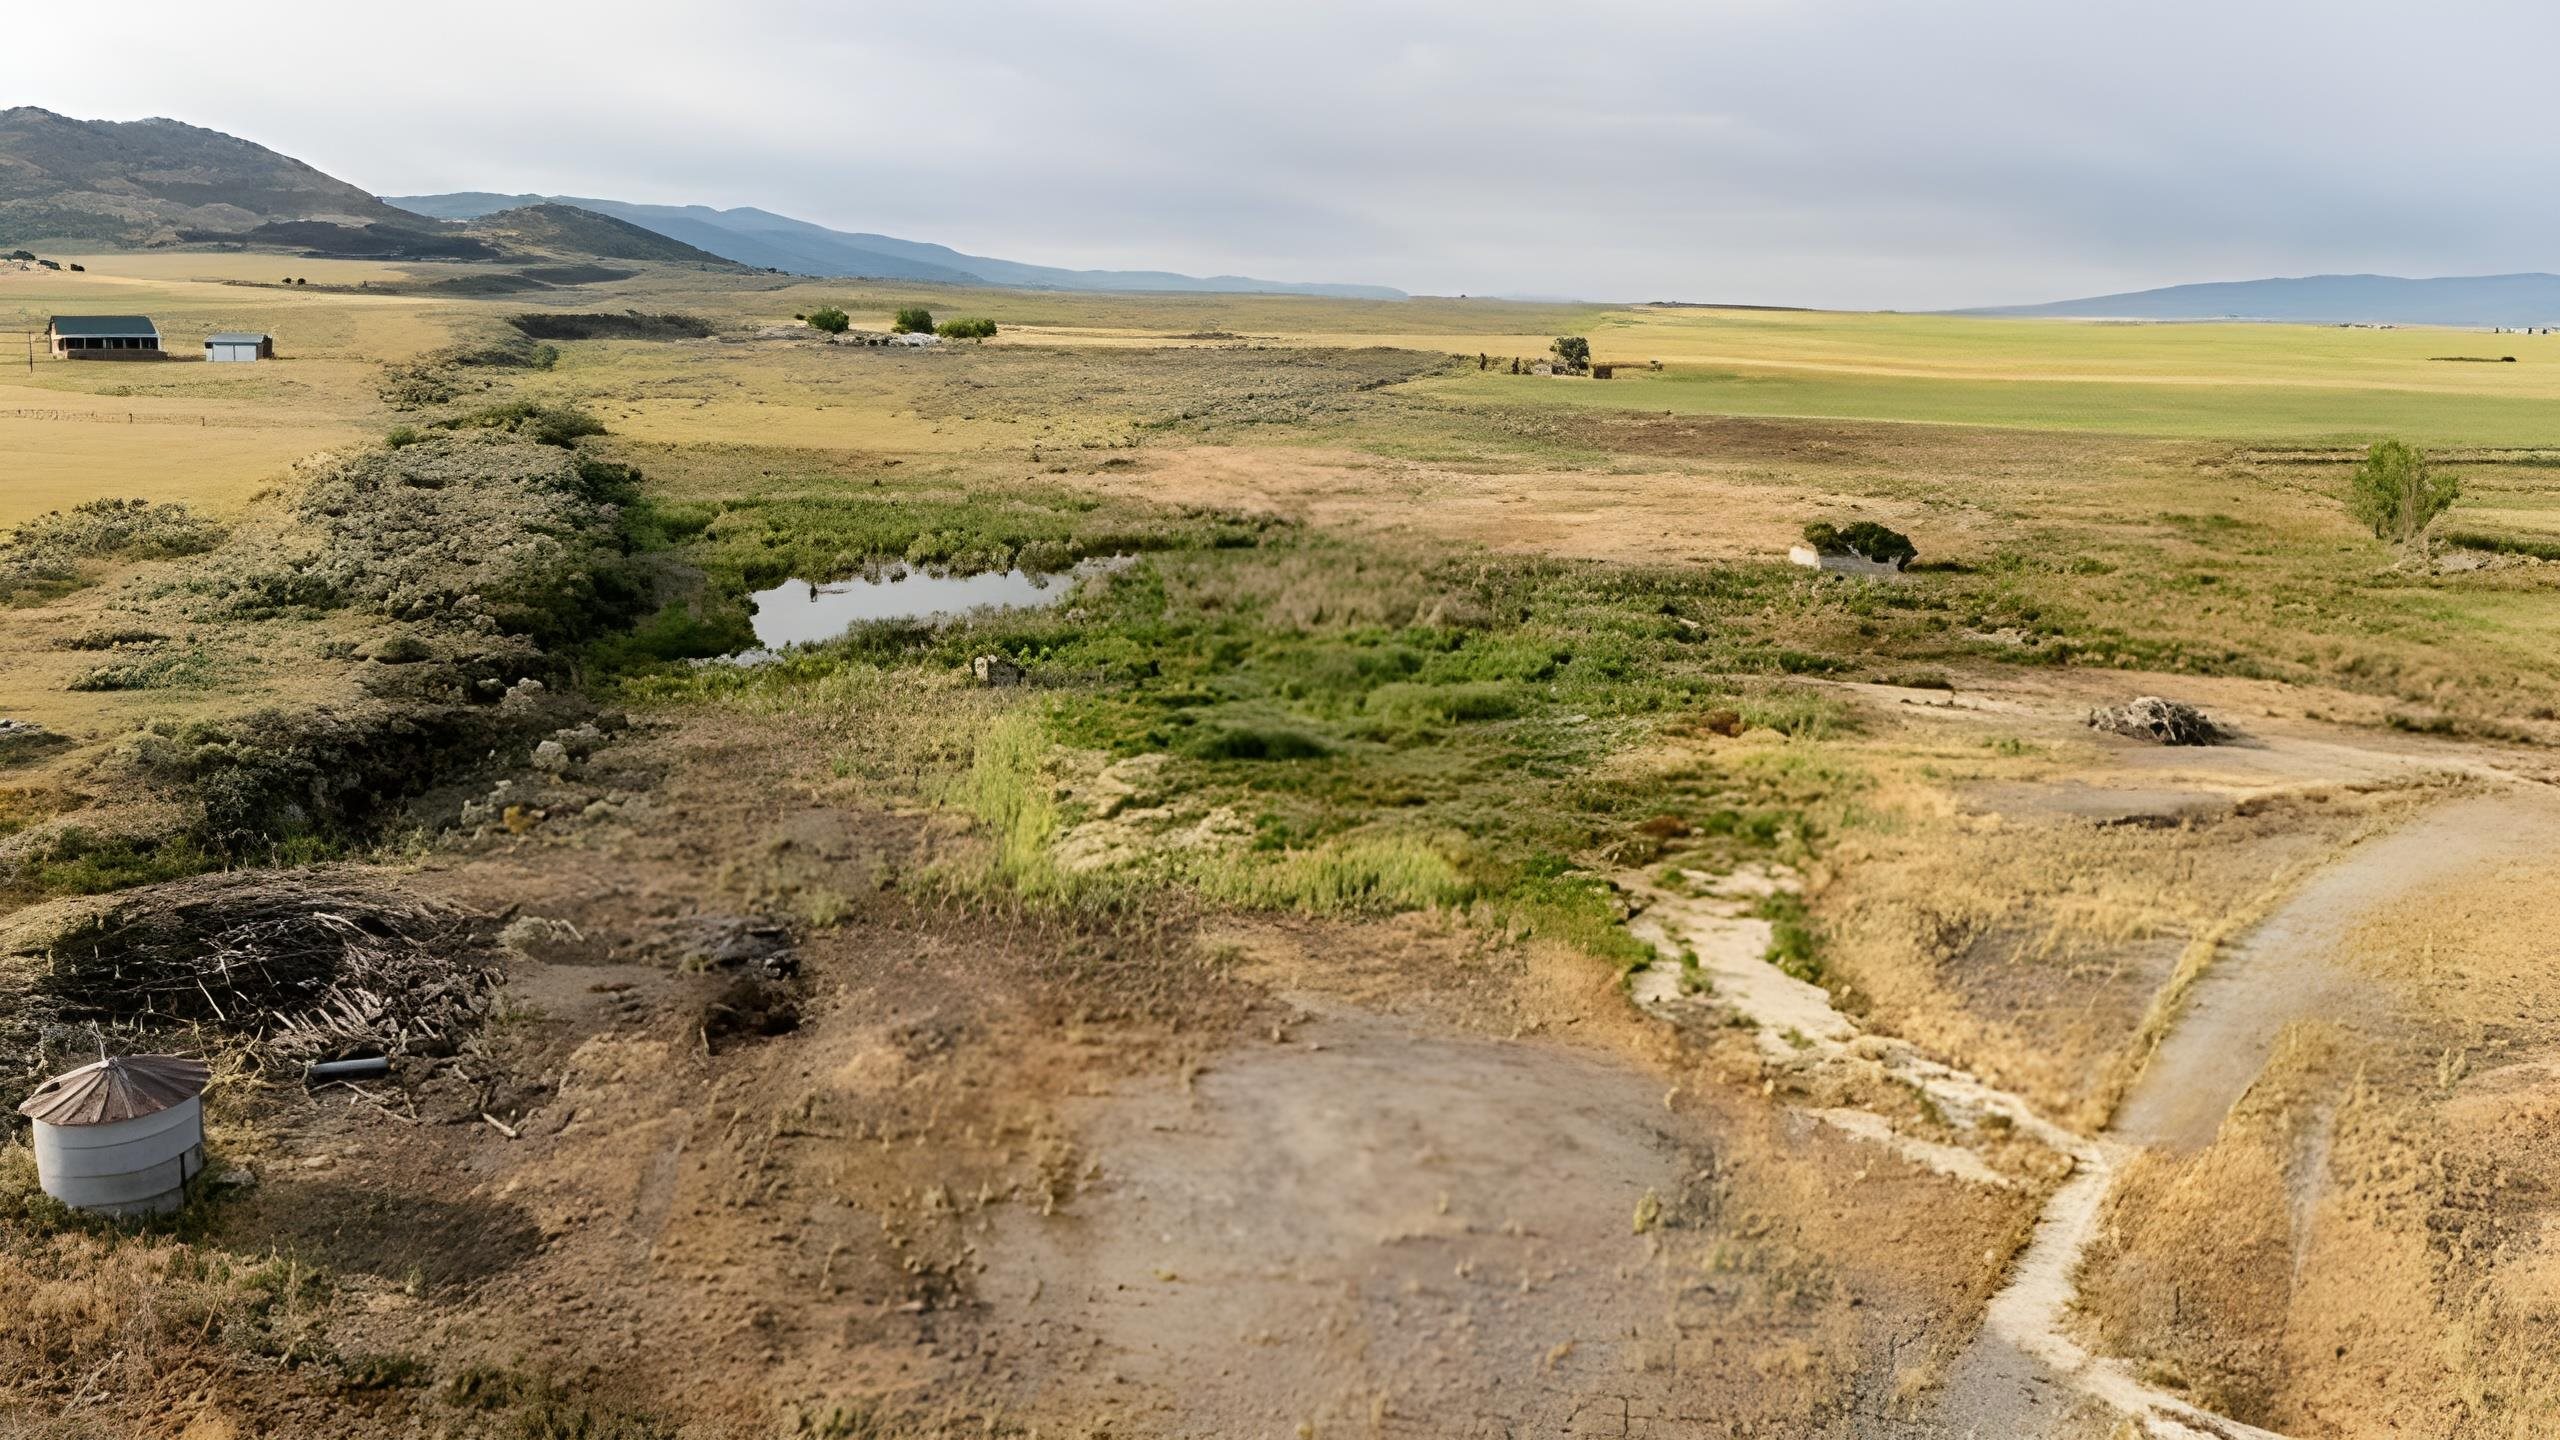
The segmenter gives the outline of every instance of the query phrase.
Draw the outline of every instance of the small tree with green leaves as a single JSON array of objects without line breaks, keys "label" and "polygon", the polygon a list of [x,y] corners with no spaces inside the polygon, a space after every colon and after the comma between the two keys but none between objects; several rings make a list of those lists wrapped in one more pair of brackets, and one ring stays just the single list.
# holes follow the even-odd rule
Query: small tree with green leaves
[{"label": "small tree with green leaves", "polygon": [[937,328],[937,332],[945,339],[985,339],[994,337],[997,333],[997,325],[990,319],[979,317],[967,317],[943,322]]},{"label": "small tree with green leaves", "polygon": [[896,312],[891,328],[894,333],[932,333],[936,327],[930,311],[923,307],[907,307]]},{"label": "small tree with green leaves", "polygon": [[830,334],[842,334],[849,328],[850,320],[848,315],[842,308],[827,306],[810,312],[806,317],[806,323],[812,327]]},{"label": "small tree with green leaves", "polygon": [[1568,370],[1578,372],[1588,368],[1591,360],[1591,347],[1586,337],[1567,336],[1556,338],[1551,348],[1559,365]]},{"label": "small tree with green leaves", "polygon": [[2435,474],[2421,451],[2398,440],[2390,439],[2374,443],[2352,478],[2348,503],[2350,512],[2379,539],[2402,545],[2423,540],[2432,522],[2459,498],[2459,481],[2455,476]]}]

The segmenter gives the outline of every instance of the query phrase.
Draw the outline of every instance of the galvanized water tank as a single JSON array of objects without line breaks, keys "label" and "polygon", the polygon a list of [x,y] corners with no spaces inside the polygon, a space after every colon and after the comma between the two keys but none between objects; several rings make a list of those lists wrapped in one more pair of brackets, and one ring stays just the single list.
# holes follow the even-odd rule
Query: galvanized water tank
[{"label": "galvanized water tank", "polygon": [[18,1108],[33,1121],[33,1147],[43,1190],[74,1208],[114,1215],[165,1213],[184,1205],[186,1183],[204,1168],[201,1093],[211,1074],[205,1064],[178,1055],[139,1055],[105,1059],[47,1080]]}]

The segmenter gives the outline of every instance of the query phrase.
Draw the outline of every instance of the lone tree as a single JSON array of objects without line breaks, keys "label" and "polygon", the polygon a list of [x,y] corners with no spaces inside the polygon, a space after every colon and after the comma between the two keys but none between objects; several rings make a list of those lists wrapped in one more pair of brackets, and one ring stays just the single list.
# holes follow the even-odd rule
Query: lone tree
[{"label": "lone tree", "polygon": [[2432,522],[2458,499],[2460,487],[2456,476],[2434,474],[2422,452],[2394,438],[2374,443],[2352,478],[2347,505],[2354,517],[2371,528],[2376,538],[2404,545],[2424,538]]},{"label": "lone tree", "polygon": [[1836,526],[1828,522],[1812,522],[1804,527],[1802,534],[1805,543],[1820,555],[1853,556],[1873,562],[1901,567],[1917,558],[1916,545],[1905,535],[1873,521],[1857,521],[1845,526]]},{"label": "lone tree", "polygon": [[935,328],[933,317],[928,309],[921,307],[909,307],[898,310],[890,328],[896,333],[932,333]]},{"label": "lone tree", "polygon": [[1559,364],[1569,370],[1578,372],[1588,368],[1592,356],[1588,338],[1577,336],[1557,337],[1551,348]]},{"label": "lone tree", "polygon": [[849,315],[839,307],[827,306],[811,312],[806,316],[806,323],[812,327],[830,334],[841,334],[849,328]]}]

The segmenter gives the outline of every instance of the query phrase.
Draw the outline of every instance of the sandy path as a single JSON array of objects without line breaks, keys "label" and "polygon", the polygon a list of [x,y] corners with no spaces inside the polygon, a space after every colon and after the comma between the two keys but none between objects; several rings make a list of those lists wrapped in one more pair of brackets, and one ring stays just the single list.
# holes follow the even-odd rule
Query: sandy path
[{"label": "sandy path", "polygon": [[2463,875],[2509,861],[2560,852],[2560,798],[2536,788],[2454,802],[2363,846],[2312,878],[2236,950],[2196,982],[2175,1030],[2162,1042],[2119,1111],[2109,1134],[2130,1145],[2195,1150],[2210,1143],[2224,1117],[2253,1083],[2286,1025],[2312,1017],[2349,1020],[2374,1013],[2384,1000],[2373,986],[2332,964],[2350,931],[2369,916]]},{"label": "sandy path", "polygon": [[2204,1413],[2140,1382],[2122,1362],[2090,1355],[2067,1333],[2076,1272],[2093,1234],[2101,1207],[2122,1162],[2144,1147],[2199,1148],[2211,1142],[2224,1118],[2255,1082],[2284,1027],[2302,1019],[2379,1016],[2387,997],[2334,963],[2349,932],[2368,919],[2468,872],[2548,856],[2560,842],[2560,794],[2544,786],[2525,786],[2451,803],[2353,851],[2309,881],[2241,945],[2197,982],[2178,1024],[2155,1052],[2106,1135],[2084,1146],[2072,1178],[2053,1196],[2008,1284],[1987,1307],[1983,1334],[1949,1375],[1932,1434],[2012,1440],[2057,1436],[2067,1406],[2056,1404],[2056,1381],[2120,1414],[2136,1417],[2146,1435],[2269,1438],[2272,1433]]}]

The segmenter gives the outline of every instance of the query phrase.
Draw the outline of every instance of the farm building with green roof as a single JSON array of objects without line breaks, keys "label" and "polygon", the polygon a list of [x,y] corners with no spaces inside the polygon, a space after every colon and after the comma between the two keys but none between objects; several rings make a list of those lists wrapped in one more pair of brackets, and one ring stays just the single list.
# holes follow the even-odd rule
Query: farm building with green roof
[{"label": "farm building with green roof", "polygon": [[158,358],[161,354],[161,341],[155,323],[147,317],[127,315],[57,315],[50,318],[47,330],[50,350],[57,358]]}]

